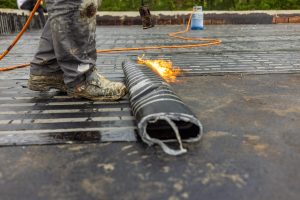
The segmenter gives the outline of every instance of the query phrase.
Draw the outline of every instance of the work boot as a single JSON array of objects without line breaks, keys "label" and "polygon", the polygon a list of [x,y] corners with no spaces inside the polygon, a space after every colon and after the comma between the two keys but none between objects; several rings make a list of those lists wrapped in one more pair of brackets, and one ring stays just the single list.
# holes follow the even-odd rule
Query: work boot
[{"label": "work boot", "polygon": [[119,82],[113,82],[107,79],[103,76],[98,73],[96,69],[93,69],[90,75],[87,76],[85,81],[81,83],[74,88],[72,89],[68,89],[68,95],[72,97],[79,98],[84,98],[89,99],[95,101],[113,101],[121,99],[126,93],[127,92],[126,87],[123,83]]},{"label": "work boot", "polygon": [[52,75],[46,75],[42,76],[36,75],[30,75],[30,77],[28,81],[28,88],[31,90],[35,91],[39,91],[43,92],[48,91],[51,89],[57,89],[63,92],[67,92],[67,88],[64,82],[63,75],[64,74],[54,74]]}]

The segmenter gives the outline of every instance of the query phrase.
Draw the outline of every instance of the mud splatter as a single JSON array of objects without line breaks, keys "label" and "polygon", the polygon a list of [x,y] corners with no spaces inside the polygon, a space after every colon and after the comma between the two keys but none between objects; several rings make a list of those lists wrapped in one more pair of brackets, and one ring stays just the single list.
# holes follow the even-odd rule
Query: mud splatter
[{"label": "mud splatter", "polygon": [[169,200],[181,200],[179,198],[175,196],[172,196],[167,199]]},{"label": "mud splatter", "polygon": [[96,16],[98,5],[97,0],[87,0],[83,1],[83,2],[81,6],[80,12],[80,16],[83,18],[88,17],[86,18],[91,18],[95,16]]},{"label": "mud splatter", "polygon": [[227,97],[217,100],[213,99],[209,99],[212,101],[207,100],[207,104],[209,102],[210,105],[214,105],[212,106],[211,107],[207,109],[202,111],[202,115],[205,115],[213,113],[230,105],[233,101],[231,98]]},{"label": "mud splatter", "polygon": [[103,164],[98,164],[97,167],[102,168],[103,168],[105,172],[110,172],[114,171],[115,167],[115,164],[113,163],[106,163],[108,164],[101,163]]},{"label": "mud splatter", "polygon": [[269,108],[265,107],[260,110],[276,113],[275,114],[282,117],[283,117],[289,114],[299,114],[300,112],[300,105],[296,105],[291,107],[279,109],[277,108]]},{"label": "mud splatter", "polygon": [[183,192],[181,196],[183,197],[181,198],[188,199],[189,199],[189,193],[185,192],[184,193]]},{"label": "mud splatter", "polygon": [[72,146],[69,148],[67,149],[70,151],[80,151],[85,149],[88,147],[81,145],[75,145],[77,146]]},{"label": "mud splatter", "polygon": [[173,185],[174,189],[178,192],[181,192],[183,189],[183,182],[181,181],[179,181],[173,184],[175,185]]},{"label": "mud splatter", "polygon": [[102,177],[97,177],[97,180],[93,180],[85,179],[81,182],[81,186],[87,193],[95,198],[99,198],[100,197],[104,199],[108,199],[107,194],[106,192],[108,188],[109,187],[114,183],[114,179],[104,176],[100,176]]},{"label": "mud splatter", "polygon": [[231,134],[227,132],[217,131],[208,131],[210,132],[206,133],[204,137],[208,139],[211,138],[217,138],[226,136],[231,135]]},{"label": "mud splatter", "polygon": [[53,159],[51,155],[45,154],[44,156],[38,157],[34,157],[36,156],[30,153],[25,153],[27,154],[19,158],[14,165],[10,166],[10,170],[11,172],[8,177],[9,180],[12,180],[19,176],[21,175],[19,174],[25,174],[29,171],[33,171],[47,168],[50,164],[49,164]]},{"label": "mud splatter", "polygon": [[133,145],[128,145],[126,146],[125,146],[120,150],[125,151],[133,147]]},{"label": "mud splatter", "polygon": [[130,152],[126,155],[130,156],[135,155],[139,153],[138,151],[132,151],[134,152]]},{"label": "mud splatter", "polygon": [[267,156],[269,151],[270,145],[262,142],[260,137],[256,135],[245,135],[244,138],[243,144],[251,148],[260,156]]},{"label": "mud splatter", "polygon": [[141,160],[136,160],[131,162],[130,163],[130,164],[135,165],[139,165],[141,162]]},{"label": "mud splatter", "polygon": [[86,16],[89,18],[93,17],[96,13],[97,12],[97,8],[95,4],[94,6],[93,2],[92,5],[91,3],[88,7],[87,5],[86,12]]},{"label": "mud splatter", "polygon": [[207,150],[212,148],[212,144],[213,144],[212,142],[217,139],[223,139],[225,137],[234,137],[236,136],[228,132],[218,131],[210,131],[204,134],[204,140],[203,145],[202,143],[204,149],[208,149]]},{"label": "mud splatter", "polygon": [[236,187],[241,188],[245,186],[247,181],[243,180],[249,176],[247,175],[242,176],[238,174],[230,174],[225,171],[227,170],[221,169],[217,166],[216,166],[211,163],[207,163],[206,166],[208,170],[203,178],[201,178],[201,181],[203,185],[213,184],[218,186],[222,185],[227,181],[229,181],[233,183]]},{"label": "mud splatter", "polygon": [[[160,194],[162,194],[166,192],[167,190],[167,186],[166,184],[162,182],[155,181],[153,182],[146,182],[141,184],[141,191],[145,191],[147,190],[151,191],[155,191],[155,193]],[[146,198],[140,198],[143,199],[148,199]]]},{"label": "mud splatter", "polygon": [[76,159],[69,163],[71,164],[69,165],[70,167],[73,166],[86,165],[92,161],[93,160],[97,159],[97,155],[87,155],[89,156],[84,156],[80,158]]},{"label": "mud splatter", "polygon": [[140,158],[144,160],[149,158],[149,156],[145,155],[144,155]]},{"label": "mud splatter", "polygon": [[69,50],[69,51],[71,55],[75,55],[80,51],[76,48],[72,48],[70,49]]},{"label": "mud splatter", "polygon": [[162,172],[165,173],[169,173],[170,171],[170,167],[166,166],[165,165],[162,169]]},{"label": "mud splatter", "polygon": [[[272,113],[274,113],[279,116],[285,116],[289,114],[299,114],[300,112],[300,108],[299,99],[300,98],[289,95],[280,95],[276,94],[276,96],[271,94],[269,95],[259,95],[254,97],[250,96],[244,96],[244,98],[248,103],[262,105],[265,105],[260,107],[260,110]],[[270,98],[275,98],[275,102],[273,99],[271,104],[270,102]],[[281,104],[286,101],[286,105]]]}]

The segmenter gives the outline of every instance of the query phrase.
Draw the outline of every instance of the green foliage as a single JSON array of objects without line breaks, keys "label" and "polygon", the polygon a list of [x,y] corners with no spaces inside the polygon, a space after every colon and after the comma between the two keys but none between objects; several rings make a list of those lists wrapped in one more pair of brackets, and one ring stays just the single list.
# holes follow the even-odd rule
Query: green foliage
[{"label": "green foliage", "polygon": [[240,1],[240,2],[236,8],[239,10],[259,10],[257,9],[265,10],[272,9],[276,10],[281,9],[300,9],[300,0],[252,0],[248,2],[246,1]]},{"label": "green foliage", "polygon": [[[195,5],[203,5],[205,10],[252,10],[285,9],[300,9],[300,0],[144,0],[146,4],[150,6],[152,10],[190,10]],[[137,11],[141,3],[141,0],[103,0],[101,10],[110,11]],[[16,4],[16,0],[0,0],[0,8],[17,8]]]},{"label": "green foliage", "polygon": [[[151,7],[151,10],[190,10],[195,5],[203,5],[205,10],[252,10],[285,9],[300,9],[300,0],[144,0],[145,3]],[[140,5],[141,0],[113,0],[115,1],[108,0],[104,0],[102,5],[101,10],[112,11],[122,11],[137,10]]]},{"label": "green foliage", "polygon": [[0,0],[0,8],[17,8],[17,5],[16,0]]}]

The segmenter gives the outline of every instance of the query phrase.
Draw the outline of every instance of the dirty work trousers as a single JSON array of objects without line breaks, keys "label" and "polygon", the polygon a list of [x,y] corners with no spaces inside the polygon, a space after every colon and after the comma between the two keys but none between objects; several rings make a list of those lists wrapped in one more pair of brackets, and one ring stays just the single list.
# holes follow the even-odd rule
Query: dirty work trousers
[{"label": "dirty work trousers", "polygon": [[42,75],[63,74],[65,83],[69,88],[73,88],[78,84],[85,80],[86,75],[95,67],[97,58],[96,51],[95,33],[96,29],[96,12],[101,0],[46,0],[49,17],[42,34],[37,52],[31,64],[30,73],[33,75]]}]

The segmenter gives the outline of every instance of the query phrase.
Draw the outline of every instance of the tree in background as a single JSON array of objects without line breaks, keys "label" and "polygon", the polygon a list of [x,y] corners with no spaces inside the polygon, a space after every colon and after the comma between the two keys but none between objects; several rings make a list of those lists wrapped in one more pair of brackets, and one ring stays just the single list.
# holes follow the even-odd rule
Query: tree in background
[{"label": "tree in background", "polygon": [[0,0],[0,8],[17,8],[17,5],[16,0]]}]

